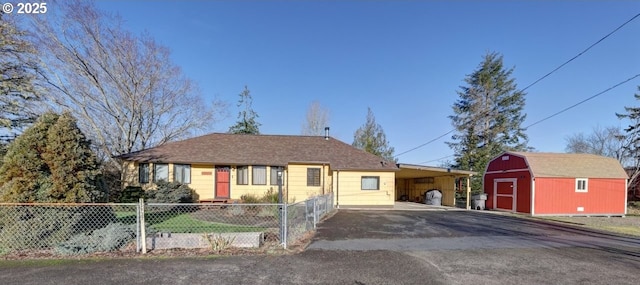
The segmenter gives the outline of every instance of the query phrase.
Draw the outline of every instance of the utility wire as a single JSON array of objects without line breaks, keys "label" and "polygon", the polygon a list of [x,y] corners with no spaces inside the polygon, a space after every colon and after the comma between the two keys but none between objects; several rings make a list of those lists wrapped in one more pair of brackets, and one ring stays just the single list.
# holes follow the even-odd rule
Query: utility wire
[{"label": "utility wire", "polygon": [[527,86],[523,89],[520,91],[524,91],[531,87],[552,74],[566,65],[576,59],[607,38],[619,30],[626,25],[640,16],[640,12],[630,19],[597,41],[581,52],[567,61],[557,67],[534,82]]},{"label": "utility wire", "polygon": [[[561,110],[524,127],[525,130],[532,126],[536,125],[540,123],[556,116],[578,106],[591,100],[612,90],[634,79],[640,77],[640,73],[639,73],[604,90],[572,105]],[[456,156],[454,155],[449,155],[440,158],[422,162],[418,164],[420,164],[432,162],[441,160],[446,158]],[[433,140],[429,142],[431,142],[438,139],[443,136],[441,136]],[[451,131],[446,134],[453,132]],[[427,143],[423,144],[426,145]],[[423,145],[419,146],[420,147]]]},{"label": "utility wire", "polygon": [[[573,57],[538,79],[521,90],[519,92],[523,92],[541,81],[557,71],[566,65],[584,54],[588,51],[625,26],[637,18],[640,17],[640,13],[638,13],[609,33]],[[605,93],[610,90],[635,78],[639,76],[637,75],[618,84],[613,86],[606,90],[591,97],[555,114],[534,123],[524,128],[525,129],[541,122],[563,112],[581,104],[598,96]],[[438,140],[443,137],[455,131],[455,128],[433,139],[418,146],[408,150],[400,153],[394,156],[396,158],[400,156],[423,147]]]},{"label": "utility wire", "polygon": [[562,113],[580,105],[597,97],[630,81],[636,78],[640,77],[640,74],[636,74],[636,75],[629,78],[606,89],[581,101],[577,103],[563,109],[555,113],[537,121],[523,128],[525,129],[525,130],[532,126],[536,125],[542,122],[558,115]]},{"label": "utility wire", "polygon": [[455,131],[455,129],[453,129],[429,141],[418,146],[403,152],[396,155],[393,157],[397,157],[399,156],[415,150],[427,145]]},{"label": "utility wire", "polygon": [[418,164],[423,164],[432,162],[439,161],[443,159],[455,156],[456,155],[451,154],[453,155],[450,155],[439,158],[427,161],[421,162]]}]

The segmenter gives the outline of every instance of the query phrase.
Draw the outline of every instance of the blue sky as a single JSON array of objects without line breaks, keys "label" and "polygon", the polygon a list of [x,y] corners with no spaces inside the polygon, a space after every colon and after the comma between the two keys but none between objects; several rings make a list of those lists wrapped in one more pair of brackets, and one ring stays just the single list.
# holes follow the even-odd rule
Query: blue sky
[{"label": "blue sky", "polygon": [[[519,87],[523,88],[575,55],[640,12],[640,1],[601,2],[515,1],[259,1],[99,1],[98,6],[105,10],[118,13],[125,19],[127,28],[136,33],[147,32],[172,50],[173,59],[199,86],[205,99],[217,97],[230,103],[229,118],[214,125],[214,131],[225,132],[236,120],[238,95],[246,84],[252,93],[263,134],[299,134],[307,109],[313,100],[330,110],[331,135],[350,144],[356,129],[364,124],[368,106],[372,109],[378,122],[383,128],[391,145],[400,153],[427,142],[451,130],[452,126],[448,117],[464,77],[476,68],[487,51],[496,51],[503,55],[506,66],[515,68],[513,75]],[[559,71],[527,90],[525,126],[597,93],[640,72],[640,17]],[[624,112],[624,106],[639,105],[633,97],[640,82],[638,78],[591,101],[528,129],[529,144],[540,152],[564,152],[566,136],[579,132],[588,132],[595,126],[625,126],[628,122],[617,120],[615,112]],[[399,157],[400,162],[439,165],[438,159],[453,154],[444,142],[450,139],[450,135]]]}]

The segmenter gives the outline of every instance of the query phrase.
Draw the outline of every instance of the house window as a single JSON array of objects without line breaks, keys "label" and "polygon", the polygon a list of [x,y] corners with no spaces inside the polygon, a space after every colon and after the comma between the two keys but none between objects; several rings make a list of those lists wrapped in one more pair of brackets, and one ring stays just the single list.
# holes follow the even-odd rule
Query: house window
[{"label": "house window", "polygon": [[237,169],[237,185],[248,185],[249,181],[248,176],[248,166],[238,166]]},{"label": "house window", "polygon": [[361,181],[361,189],[364,190],[379,190],[379,176],[362,176]]},{"label": "house window", "polygon": [[147,163],[141,163],[138,165],[139,175],[139,183],[144,184],[149,183],[149,164]]},{"label": "house window", "polygon": [[266,185],[266,166],[253,166],[252,169],[252,184],[255,185]]},{"label": "house window", "polygon": [[320,186],[320,168],[307,168],[307,186]]},{"label": "house window", "polygon": [[169,173],[168,172],[169,169],[168,164],[154,164],[154,182],[158,182],[162,180],[166,182],[168,182]]},{"label": "house window", "polygon": [[177,182],[187,184],[191,183],[191,167],[190,165],[180,164],[174,164],[174,181]]},{"label": "house window", "polygon": [[282,171],[282,168],[280,167],[271,166],[270,169],[270,185],[278,185],[278,171]]},{"label": "house window", "polygon": [[578,192],[588,192],[588,179],[586,178],[576,178],[575,191]]}]

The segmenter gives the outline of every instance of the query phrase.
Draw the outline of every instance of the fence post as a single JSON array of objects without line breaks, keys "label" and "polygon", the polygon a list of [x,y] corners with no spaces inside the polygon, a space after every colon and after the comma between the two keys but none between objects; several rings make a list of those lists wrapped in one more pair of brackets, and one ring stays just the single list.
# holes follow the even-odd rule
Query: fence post
[{"label": "fence post", "polygon": [[138,206],[140,210],[139,221],[140,235],[141,243],[142,253],[145,254],[147,253],[146,242],[146,237],[145,218],[144,199],[140,197],[139,201],[139,205]]},{"label": "fence post", "polygon": [[141,241],[140,234],[141,236],[140,229],[140,206],[139,202],[136,206],[136,251],[138,254],[141,250]]},{"label": "fence post", "polygon": [[316,228],[318,217],[317,201],[317,197],[313,197],[313,225],[315,230]]},{"label": "fence post", "polygon": [[283,237],[283,241],[282,239],[283,244],[283,248],[286,249],[287,247],[287,238],[288,224],[287,211],[288,205],[285,203],[283,203],[282,206],[284,214],[283,213],[283,218],[284,222],[282,226],[283,228],[282,233],[283,231],[283,235],[282,234],[281,238]]}]

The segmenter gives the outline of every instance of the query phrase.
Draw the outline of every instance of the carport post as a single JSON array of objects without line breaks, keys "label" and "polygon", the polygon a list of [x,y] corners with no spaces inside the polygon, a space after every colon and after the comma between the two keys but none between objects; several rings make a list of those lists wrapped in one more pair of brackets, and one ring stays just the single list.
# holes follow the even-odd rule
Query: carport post
[{"label": "carport post", "polygon": [[467,210],[471,209],[470,202],[470,194],[471,190],[470,183],[470,176],[467,176],[466,181],[466,194],[467,192],[466,199],[466,208]]}]

